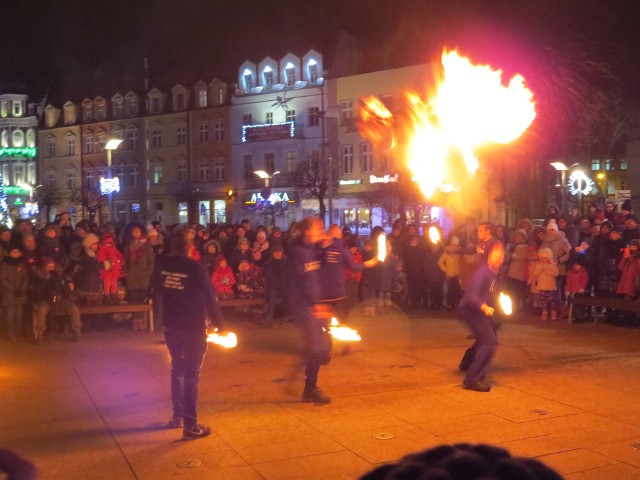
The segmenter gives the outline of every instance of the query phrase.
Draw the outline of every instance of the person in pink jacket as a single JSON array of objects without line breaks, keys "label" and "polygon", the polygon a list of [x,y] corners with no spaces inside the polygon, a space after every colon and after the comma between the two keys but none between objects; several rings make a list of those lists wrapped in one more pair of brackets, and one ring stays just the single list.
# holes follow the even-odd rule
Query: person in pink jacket
[{"label": "person in pink jacket", "polygon": [[109,233],[105,233],[99,246],[97,252],[97,258],[98,262],[103,262],[104,267],[100,271],[100,276],[103,286],[103,292],[106,302],[114,304],[120,303],[118,296],[118,280],[124,276],[124,259],[121,253],[117,248],[115,244],[115,240],[113,235]]},{"label": "person in pink jacket", "polygon": [[529,282],[532,287],[532,292],[540,294],[540,306],[542,310],[541,319],[546,321],[551,315],[551,320],[557,320],[557,288],[556,279],[559,274],[558,266],[555,262],[551,248],[541,248],[538,252],[538,260],[532,264]]}]

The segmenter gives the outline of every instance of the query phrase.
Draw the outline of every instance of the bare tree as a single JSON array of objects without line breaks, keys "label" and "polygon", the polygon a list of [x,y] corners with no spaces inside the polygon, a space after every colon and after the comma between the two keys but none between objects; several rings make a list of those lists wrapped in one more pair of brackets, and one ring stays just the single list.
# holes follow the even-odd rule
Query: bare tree
[{"label": "bare tree", "polygon": [[100,190],[96,187],[83,187],[85,188],[74,190],[71,195],[71,200],[76,203],[80,203],[88,212],[89,220],[92,224],[95,220],[95,215],[105,203],[104,202],[105,196],[101,194]]},{"label": "bare tree", "polygon": [[338,183],[338,176],[337,169],[332,167],[332,163],[331,159],[323,159],[318,150],[312,150],[298,165],[294,174],[294,185],[301,190],[301,195],[305,198],[313,198],[319,200],[320,218],[325,219],[326,207],[323,201],[328,197],[330,182],[333,183],[333,191],[337,193]]},{"label": "bare tree", "polygon": [[34,198],[39,205],[45,207],[47,223],[50,221],[50,216],[51,208],[60,204],[65,200],[66,196],[63,191],[58,185],[50,184],[45,184],[34,191]]}]

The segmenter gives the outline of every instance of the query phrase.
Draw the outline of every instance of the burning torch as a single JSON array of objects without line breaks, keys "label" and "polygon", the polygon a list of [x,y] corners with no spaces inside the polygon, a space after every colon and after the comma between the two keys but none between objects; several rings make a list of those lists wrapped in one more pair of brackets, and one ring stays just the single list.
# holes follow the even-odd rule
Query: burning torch
[{"label": "burning torch", "polygon": [[230,331],[222,333],[221,334],[216,327],[213,332],[208,334],[207,338],[207,342],[215,344],[227,349],[233,348],[237,346],[237,337],[235,333]]}]

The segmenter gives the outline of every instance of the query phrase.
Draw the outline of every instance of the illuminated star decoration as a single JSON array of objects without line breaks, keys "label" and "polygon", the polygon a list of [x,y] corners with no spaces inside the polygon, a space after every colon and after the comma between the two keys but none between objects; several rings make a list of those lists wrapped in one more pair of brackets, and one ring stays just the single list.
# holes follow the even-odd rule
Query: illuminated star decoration
[{"label": "illuminated star decoration", "polygon": [[286,91],[283,96],[277,96],[275,101],[272,105],[275,109],[280,108],[281,108],[286,112],[290,111],[289,110],[287,103],[293,99],[293,98],[286,99]]}]

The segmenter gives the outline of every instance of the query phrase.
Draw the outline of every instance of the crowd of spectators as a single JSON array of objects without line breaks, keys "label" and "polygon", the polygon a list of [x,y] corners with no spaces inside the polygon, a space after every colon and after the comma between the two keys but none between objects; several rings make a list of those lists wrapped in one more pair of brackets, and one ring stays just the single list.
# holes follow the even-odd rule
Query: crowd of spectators
[{"label": "crowd of spectators", "polygon": [[[151,294],[149,282],[157,256],[167,254],[168,239],[174,230],[187,228],[195,240],[189,256],[207,266],[218,300],[266,298],[265,325],[270,325],[287,294],[287,253],[301,232],[294,221],[285,232],[278,227],[254,226],[246,218],[242,223],[204,226],[196,224],[163,227],[157,221],[147,226],[135,222],[118,229],[110,223],[100,227],[83,219],[73,227],[68,214],[63,214],[38,232],[29,221],[19,221],[11,230],[0,224],[0,299],[2,307],[2,334],[13,341],[26,337],[42,343],[47,326],[47,318],[52,309],[69,317],[72,338],[78,341],[82,327],[77,305],[145,301]],[[610,201],[602,211],[593,203],[582,217],[574,209],[566,216],[554,206],[548,206],[543,225],[537,226],[529,219],[520,219],[512,230],[499,224],[488,234],[506,246],[505,262],[500,276],[502,288],[511,294],[516,309],[525,309],[541,316],[542,320],[563,318],[568,297],[572,295],[594,295],[635,299],[638,295],[640,231],[628,201],[619,210]],[[364,304],[363,313],[367,316],[383,313],[391,308],[441,310],[454,310],[479,258],[478,225],[471,218],[436,240],[415,225],[396,222],[387,238],[385,260],[373,268],[344,268],[345,305],[342,314],[346,316],[359,302]],[[341,229],[335,225],[327,230],[327,236],[347,251],[356,265],[377,257],[377,236],[384,232],[381,227],[373,227],[370,237],[360,238],[348,228]],[[134,329],[144,329],[144,320],[129,314]]]}]

